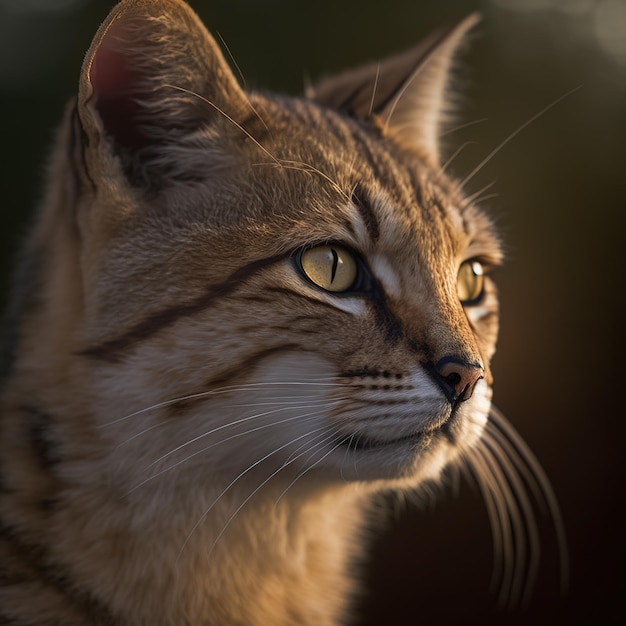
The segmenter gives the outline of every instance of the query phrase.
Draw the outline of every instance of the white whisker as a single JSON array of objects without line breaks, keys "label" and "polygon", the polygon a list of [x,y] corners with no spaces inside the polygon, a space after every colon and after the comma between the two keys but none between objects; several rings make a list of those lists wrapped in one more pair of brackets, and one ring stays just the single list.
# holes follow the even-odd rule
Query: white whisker
[{"label": "white whisker", "polygon": [[491,194],[487,194],[487,195],[476,198],[474,201],[475,204],[480,204],[492,199],[499,198],[501,194],[497,193],[493,193]]},{"label": "white whisker", "polygon": [[[246,80],[244,75],[240,67],[226,42],[221,33],[217,32],[215,34],[219,39],[222,46],[226,51],[233,65],[241,80],[242,86],[245,91],[246,87]],[[259,120],[263,121],[260,117]]]},{"label": "white whisker", "polygon": [[492,588],[499,586],[502,592],[506,593],[510,583],[510,568],[515,554],[513,537],[509,521],[508,502],[504,499],[499,483],[492,474],[492,469],[485,457],[485,451],[480,445],[471,450],[468,456],[470,467],[473,471],[486,503],[492,503],[488,508],[488,513],[494,538],[494,569],[492,577]]},{"label": "white whisker", "polygon": [[214,103],[205,97],[191,90],[178,86],[170,84],[164,84],[162,87],[174,89],[195,97],[210,106],[230,122],[252,141],[256,146],[278,165],[282,163],[249,132],[240,124]]},{"label": "white whisker", "polygon": [[580,89],[583,86],[577,86],[559,97],[538,112],[521,125],[501,142],[459,183],[459,187],[463,188],[477,173],[481,171],[483,167],[511,141],[525,129],[544,114],[571,95]]},{"label": "white whisker", "polygon": [[[530,537],[536,537],[537,530],[532,511],[524,492],[523,487],[516,489],[517,478],[514,472],[508,472],[487,434],[483,438],[483,442],[486,448],[484,458],[487,462],[494,478],[499,484],[501,494],[507,505],[508,519],[511,524],[514,549],[512,561],[510,569],[511,575],[502,587],[499,600],[502,605],[517,606],[520,602],[520,598],[525,597],[524,589],[532,588],[535,581],[533,577],[536,556],[531,549],[537,545],[532,543],[530,549],[527,542],[527,532]],[[527,568],[527,560],[530,554],[531,561]],[[530,513],[526,508],[527,504],[530,508]]]},{"label": "white whisker", "polygon": [[[336,427],[331,433],[322,443],[335,437],[341,431],[341,427]],[[306,452],[311,450],[306,450],[302,453],[294,457],[294,453],[291,454],[288,460],[291,462],[297,458],[301,458]],[[312,453],[309,457],[305,462],[306,463],[315,453]],[[299,450],[301,449],[306,446],[301,446],[297,449]]]},{"label": "white whisker", "polygon": [[372,91],[372,94],[368,111],[368,118],[372,117],[378,84],[380,72],[380,62],[377,65],[374,83]]},{"label": "white whisker", "polygon": [[479,201],[478,198],[486,191],[492,188],[495,183],[496,182],[492,181],[481,188],[475,192],[465,197],[462,205],[461,210],[463,210],[471,204]]},{"label": "white whisker", "polygon": [[540,507],[546,504],[556,532],[560,560],[562,592],[567,588],[568,557],[564,531],[556,499],[547,478],[539,464],[519,435],[496,408],[492,407],[491,416],[480,443],[477,447],[464,452],[464,456],[482,493],[492,529],[494,552],[494,570],[492,583],[499,586],[498,600],[501,605],[527,606],[538,575],[540,559],[540,538],[533,505],[529,496],[529,492]]},{"label": "white whisker", "polygon": [[556,535],[559,555],[561,584],[561,592],[564,596],[569,586],[569,555],[564,524],[556,496],[548,478],[536,457],[514,428],[496,407],[492,405],[491,412],[491,418],[504,434],[518,452],[518,456],[529,469],[534,479],[529,481],[531,488],[536,485],[534,490],[540,503],[543,502],[547,505]]},{"label": "white whisker", "polygon": [[246,103],[251,110],[267,131],[271,132],[267,124],[256,108],[252,103],[246,92],[246,79],[230,48],[220,33],[216,33],[220,41],[222,46],[226,51],[232,63],[240,78],[243,89],[243,94],[246,100]]},{"label": "white whisker", "polygon": [[281,160],[280,163],[281,167],[288,169],[293,169],[307,173],[312,173],[317,174],[332,185],[335,190],[347,200],[351,200],[350,196],[346,193],[338,183],[318,168],[308,163],[297,161]]},{"label": "white whisker", "polygon": [[[345,436],[330,450],[314,463],[299,473],[285,489],[280,495],[276,501],[274,506],[276,506],[291,487],[307,473],[314,468],[336,450],[343,445],[345,441]],[[341,431],[338,429],[326,440],[334,438],[337,433]],[[315,455],[311,454],[307,460],[307,462]]]},{"label": "white whisker", "polygon": [[178,397],[151,405],[99,426],[100,429],[106,428],[131,418],[150,411],[170,406],[177,403],[209,396],[216,395],[247,391],[256,391],[260,388],[264,388],[286,386],[324,386],[341,387],[346,386],[342,383],[321,382],[327,380],[337,380],[333,377],[327,377],[304,382],[274,382],[252,383],[241,385],[232,385],[219,388]]},{"label": "white whisker", "polygon": [[[228,409],[237,408],[249,408],[263,406],[279,406],[283,408],[270,411],[253,416],[224,425],[219,428],[225,428],[256,417],[262,417],[273,413],[278,412],[284,408],[298,408],[300,405],[304,408],[310,408],[315,405],[310,403],[312,402],[306,398],[317,398],[318,396],[313,395],[311,396],[293,396],[298,400],[289,400],[289,396],[280,397],[281,400],[285,400],[285,402],[262,402],[236,405],[229,405]],[[118,449],[139,437],[157,428],[165,426],[168,422],[162,421],[147,428],[131,436],[116,446],[116,449]],[[318,400],[320,403],[325,401]],[[212,434],[210,431],[207,435]]]},{"label": "white whisker", "polygon": [[[286,459],[284,465],[286,466],[291,464],[291,462],[302,457],[310,449],[309,447],[311,442],[306,440],[292,451]],[[300,451],[304,450],[304,452]]]},{"label": "white whisker", "polygon": [[440,168],[440,175],[443,175],[451,164],[461,153],[465,148],[476,143],[477,142],[471,141],[467,141],[457,148],[453,153]]},{"label": "white whisker", "polygon": [[[209,551],[209,555],[213,550],[227,529],[238,514],[244,507],[268,482],[289,465],[297,460],[307,452],[303,452],[302,455],[295,457],[289,461],[282,464],[278,469],[274,471],[255,488],[243,501],[229,518],[220,531],[213,542]],[[325,427],[306,433],[282,446],[281,447],[254,464],[256,466],[262,461],[301,438],[308,436],[313,432],[320,430],[325,430]],[[319,441],[309,448],[309,450],[324,445],[327,440],[335,436],[337,432],[333,432],[332,434]],[[247,468],[232,484],[233,484],[244,474],[248,472],[251,468]],[[202,520],[201,519],[191,532],[194,531]],[[214,502],[211,507],[215,504]]]},{"label": "white whisker", "polygon": [[[197,441],[222,430],[253,420],[280,412],[290,408],[292,408],[289,406],[245,417],[223,424],[197,436],[178,446],[152,463],[151,466],[157,464],[173,454]],[[322,403],[319,406],[324,408],[338,403],[340,401],[328,404]]]},{"label": "white whisker", "polygon": [[[300,439],[310,436],[310,434],[319,430],[324,430],[324,426],[306,433],[280,446],[251,464],[234,479],[228,485],[209,506],[198,520],[190,531],[181,548],[178,558],[180,557],[193,534],[208,515],[213,508],[226,493],[244,476],[263,462]],[[269,479],[266,479],[261,485],[254,490],[252,494],[248,496],[231,517],[216,538],[211,547],[209,555],[227,527],[241,509],[249,500]],[[284,467],[282,464],[278,471]],[[269,477],[271,478],[276,472]]]},{"label": "white whisker", "polygon": [[446,130],[440,134],[441,138],[457,132],[463,129],[476,125],[483,123],[488,121],[488,118],[482,118],[461,124],[460,124],[452,128]]},{"label": "white whisker", "polygon": [[[324,413],[321,411],[306,414],[294,416],[259,426],[240,433],[233,434],[192,453],[182,459],[147,478],[142,481],[129,490],[125,495],[128,495],[140,487],[157,478],[186,463],[195,457],[204,453],[211,449],[237,438],[246,436],[264,429],[271,428],[288,422],[297,420],[303,423],[313,420]],[[158,461],[150,464],[148,468],[154,466]]]},{"label": "white whisker", "polygon": [[469,455],[466,454],[464,458],[466,463],[461,467],[469,480],[477,485],[483,498],[491,530],[494,559],[494,563],[491,581],[491,589],[494,594],[497,590],[498,584],[502,579],[505,558],[504,553],[504,540],[500,522],[500,512],[498,508],[498,503],[492,489],[485,484],[482,477],[486,471],[480,457],[473,452]]},{"label": "white whisker", "polygon": [[[195,97],[213,108],[243,133],[263,152],[270,158],[274,165],[287,169],[295,169],[301,171],[315,173],[319,175],[326,180],[343,196],[349,200],[349,198],[338,183],[318,168],[309,163],[298,161],[293,161],[280,159],[274,155],[259,141],[239,123],[218,106],[202,95],[182,87],[170,84],[164,84],[163,87],[175,89]],[[253,109],[256,115],[256,110]]]},{"label": "white whisker", "polygon": [[344,471],[343,469],[349,454],[350,448],[353,442],[356,433],[352,433],[348,442],[344,456],[340,468],[340,473],[342,480],[346,480],[344,476]]}]

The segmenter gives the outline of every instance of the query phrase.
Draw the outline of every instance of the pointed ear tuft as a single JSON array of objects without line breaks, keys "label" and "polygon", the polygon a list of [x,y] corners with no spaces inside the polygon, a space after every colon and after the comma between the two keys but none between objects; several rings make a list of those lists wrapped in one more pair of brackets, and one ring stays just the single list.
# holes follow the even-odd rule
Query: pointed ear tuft
[{"label": "pointed ear tuft", "polygon": [[118,150],[133,152],[155,143],[173,141],[203,125],[211,123],[221,110],[235,118],[245,104],[246,99],[217,45],[192,10],[181,0],[122,0],[112,11],[97,33],[83,65],[79,94],[79,112],[87,133],[107,136]]},{"label": "pointed ear tuft", "polygon": [[377,120],[387,134],[404,148],[417,153],[434,164],[439,164],[439,136],[448,111],[447,93],[450,73],[453,60],[468,32],[479,20],[478,14],[472,14],[447,31],[435,34],[411,50],[389,58],[379,63],[372,64],[325,79],[307,91],[307,95],[324,105],[340,110],[361,120]]}]

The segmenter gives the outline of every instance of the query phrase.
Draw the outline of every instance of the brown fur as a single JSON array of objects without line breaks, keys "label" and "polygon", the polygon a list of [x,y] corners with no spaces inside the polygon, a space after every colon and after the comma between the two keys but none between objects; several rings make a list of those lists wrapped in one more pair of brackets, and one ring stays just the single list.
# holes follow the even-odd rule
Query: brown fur
[{"label": "brown fur", "polygon": [[[81,73],[78,97],[68,107],[52,162],[48,192],[24,254],[29,280],[18,303],[17,348],[2,392],[0,517],[2,521],[0,618],[11,624],[338,624],[347,618],[356,578],[349,566],[362,551],[361,531],[371,495],[383,489],[413,490],[478,449],[490,407],[492,377],[489,368],[497,333],[497,295],[490,277],[478,302],[460,303],[456,279],[462,262],[477,259],[487,271],[501,260],[500,248],[489,220],[440,169],[438,144],[451,58],[473,18],[406,55],[319,83],[306,99],[243,92],[211,37],[181,0],[123,0],[97,32]],[[331,242],[356,252],[363,281],[343,295],[326,291],[307,280],[298,261],[301,249]],[[457,372],[473,381],[459,387]]]}]

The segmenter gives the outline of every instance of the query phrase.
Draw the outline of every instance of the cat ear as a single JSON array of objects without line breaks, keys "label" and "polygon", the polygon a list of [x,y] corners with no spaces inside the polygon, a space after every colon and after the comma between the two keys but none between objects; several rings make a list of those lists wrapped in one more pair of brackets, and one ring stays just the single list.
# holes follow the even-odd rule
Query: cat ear
[{"label": "cat ear", "polygon": [[116,150],[125,153],[132,153],[155,144],[172,142],[217,118],[237,117],[240,110],[245,107],[246,99],[217,45],[193,11],[181,0],[122,0],[112,11],[98,31],[86,56],[81,75],[79,93],[79,113],[83,127],[89,138],[112,140]]},{"label": "cat ear", "polygon": [[348,71],[326,79],[309,89],[307,95],[322,104],[345,112],[358,119],[376,121],[389,136],[406,149],[416,152],[435,163],[439,164],[439,138],[442,125],[448,112],[447,91],[452,62],[467,33],[479,20],[478,14],[472,14],[447,31],[434,35],[409,51],[391,57],[379,63]]}]

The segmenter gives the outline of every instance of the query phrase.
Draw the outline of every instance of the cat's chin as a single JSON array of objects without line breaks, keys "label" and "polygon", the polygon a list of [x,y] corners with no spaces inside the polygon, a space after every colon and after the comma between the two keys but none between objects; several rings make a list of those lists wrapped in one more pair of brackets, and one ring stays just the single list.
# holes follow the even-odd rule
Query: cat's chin
[{"label": "cat's chin", "polygon": [[456,455],[451,444],[439,432],[415,435],[390,441],[370,440],[365,441],[356,448],[344,449],[344,456],[340,469],[342,478],[351,481],[381,481],[415,479],[416,484],[427,478],[436,478],[448,462]]},{"label": "cat's chin", "polygon": [[471,405],[451,412],[446,419],[439,420],[438,424],[425,430],[391,438],[363,434],[341,438],[333,452],[324,459],[324,469],[339,475],[342,480],[353,482],[389,481],[402,480],[416,486],[427,480],[437,480],[446,466],[456,461],[465,449],[473,447],[479,441],[487,421],[491,395],[490,390],[486,389],[474,398]]}]

